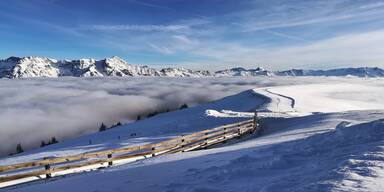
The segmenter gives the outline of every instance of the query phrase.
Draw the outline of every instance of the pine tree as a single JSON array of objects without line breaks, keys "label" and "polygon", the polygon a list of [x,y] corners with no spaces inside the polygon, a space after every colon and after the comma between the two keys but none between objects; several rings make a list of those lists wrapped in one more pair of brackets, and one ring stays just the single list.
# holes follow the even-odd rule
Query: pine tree
[{"label": "pine tree", "polygon": [[53,144],[58,143],[57,139],[54,137],[52,137],[51,142]]},{"label": "pine tree", "polygon": [[40,147],[43,147],[47,145],[44,141],[41,141],[41,143]]},{"label": "pine tree", "polygon": [[114,128],[122,125],[122,124],[123,123],[119,122],[117,123],[110,127],[110,128]]},{"label": "pine tree", "polygon": [[17,153],[22,153],[24,151],[20,143],[18,145],[17,143],[16,152]]},{"label": "pine tree", "polygon": [[105,124],[103,123],[102,123],[99,129],[99,132],[106,131],[107,128]]},{"label": "pine tree", "polygon": [[148,114],[147,117],[152,117],[160,113],[156,111],[155,112]]},{"label": "pine tree", "polygon": [[180,109],[184,109],[188,108],[188,105],[186,104],[182,104],[184,105],[180,106]]}]

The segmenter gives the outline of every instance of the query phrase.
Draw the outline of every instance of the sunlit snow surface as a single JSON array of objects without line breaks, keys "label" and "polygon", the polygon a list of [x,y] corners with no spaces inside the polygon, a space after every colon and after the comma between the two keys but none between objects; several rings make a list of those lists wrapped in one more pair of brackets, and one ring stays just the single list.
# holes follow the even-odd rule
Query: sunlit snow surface
[{"label": "sunlit snow surface", "polygon": [[[17,191],[190,191],[340,191],[382,191],[384,187],[384,105],[384,82],[380,79],[334,78],[252,78],[241,80],[248,90],[217,101],[184,110],[163,114],[102,133],[97,133],[36,150],[17,157],[1,160],[1,164],[26,161],[48,155],[57,155],[70,154],[110,147],[116,147],[156,141],[186,133],[193,132],[226,123],[233,122],[252,116],[254,110],[258,108],[264,130],[261,136],[248,139],[242,142],[213,149],[166,156],[143,160],[134,163],[94,172],[70,176],[49,182],[39,182],[6,189]],[[240,82],[240,79],[206,79],[212,85],[216,83],[233,85],[232,81]],[[137,137],[131,138],[130,133],[136,133]],[[92,139],[92,146],[88,143]]]}]

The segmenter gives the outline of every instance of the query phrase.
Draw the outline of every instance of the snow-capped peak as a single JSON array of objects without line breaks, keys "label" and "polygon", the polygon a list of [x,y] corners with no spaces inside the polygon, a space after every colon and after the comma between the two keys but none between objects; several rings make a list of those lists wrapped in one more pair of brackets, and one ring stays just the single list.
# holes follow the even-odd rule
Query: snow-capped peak
[{"label": "snow-capped peak", "polygon": [[384,77],[384,70],[380,68],[376,67],[344,68],[325,70],[312,70],[294,69],[283,71],[269,71],[260,67],[249,69],[239,67],[217,71],[213,73],[205,70],[197,71],[184,68],[166,68],[159,70],[145,66],[132,65],[127,62],[118,56],[114,56],[100,60],[90,59],[68,60],[59,60],[43,57],[30,56],[28,57],[10,57],[4,60],[0,60],[0,78],[12,78],[35,77],[48,77],[71,76],[78,77],[101,76],[153,76],[176,77],[222,77],[245,76],[251,77],[254,76],[346,76],[369,77]]}]

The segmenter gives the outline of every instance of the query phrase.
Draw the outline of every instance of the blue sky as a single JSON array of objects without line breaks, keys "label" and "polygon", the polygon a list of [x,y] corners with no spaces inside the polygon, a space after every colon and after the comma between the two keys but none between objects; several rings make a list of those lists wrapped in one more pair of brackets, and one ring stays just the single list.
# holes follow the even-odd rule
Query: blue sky
[{"label": "blue sky", "polygon": [[352,66],[375,66],[384,67],[384,1],[371,0],[212,0],[90,0],[2,0],[0,6],[0,58],[12,56],[45,56],[59,59],[102,58],[116,55],[134,64],[150,65],[155,67],[174,66],[213,70],[239,66],[250,68],[261,66],[268,69],[313,68],[319,69]]}]

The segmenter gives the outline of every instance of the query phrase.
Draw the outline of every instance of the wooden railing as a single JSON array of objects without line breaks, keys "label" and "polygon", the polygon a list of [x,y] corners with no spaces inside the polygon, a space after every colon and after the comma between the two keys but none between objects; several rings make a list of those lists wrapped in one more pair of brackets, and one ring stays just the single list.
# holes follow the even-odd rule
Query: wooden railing
[{"label": "wooden railing", "polygon": [[71,170],[88,166],[96,166],[96,168],[111,166],[117,161],[138,158],[146,158],[161,155],[194,150],[208,147],[220,143],[225,142],[230,139],[238,138],[246,134],[252,133],[259,130],[259,127],[256,121],[256,115],[253,119],[231,124],[225,125],[211,129],[206,130],[156,143],[115,149],[105,150],[61,157],[45,158],[39,160],[9,165],[0,166],[0,184],[3,182],[8,182],[29,177],[48,178],[52,177],[52,174],[64,171]]}]

